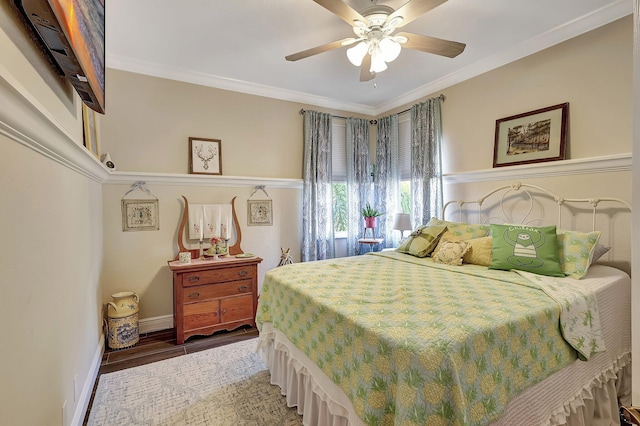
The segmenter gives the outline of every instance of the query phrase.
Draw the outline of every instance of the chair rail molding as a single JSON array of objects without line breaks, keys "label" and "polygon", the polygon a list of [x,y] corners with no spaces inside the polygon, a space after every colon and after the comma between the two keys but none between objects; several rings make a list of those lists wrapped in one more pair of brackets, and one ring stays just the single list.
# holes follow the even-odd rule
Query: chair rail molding
[{"label": "chair rail molding", "polygon": [[443,175],[443,183],[448,184],[457,184],[518,179],[553,177],[558,176],[616,172],[625,171],[632,172],[632,153],[624,153],[606,156],[594,157],[537,163],[531,164],[495,168],[456,173],[448,173]]},{"label": "chair rail molding", "polygon": [[109,174],[104,184],[131,184],[135,182],[142,181],[155,184],[185,186],[204,186],[227,187],[253,187],[257,185],[265,185],[271,188],[286,188],[301,189],[303,185],[302,179],[273,178],[267,177],[232,176],[216,175],[214,176],[204,175],[168,173],[142,172],[132,172],[116,171]]}]

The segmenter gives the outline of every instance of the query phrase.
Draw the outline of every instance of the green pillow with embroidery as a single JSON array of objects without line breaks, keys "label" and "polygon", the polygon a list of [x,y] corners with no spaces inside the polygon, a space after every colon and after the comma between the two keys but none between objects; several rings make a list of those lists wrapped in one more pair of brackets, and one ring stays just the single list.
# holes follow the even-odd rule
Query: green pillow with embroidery
[{"label": "green pillow with embroidery", "polygon": [[447,228],[446,225],[442,224],[431,225],[431,221],[426,225],[419,226],[404,242],[403,241],[397,249],[400,252],[410,254],[417,257],[426,257],[433,251],[437,244],[441,235],[444,233]]},{"label": "green pillow with embroidery", "polygon": [[537,227],[522,225],[499,225],[491,224],[492,242],[492,258],[489,269],[511,270],[513,269],[527,271],[536,274],[559,277],[565,277],[560,263],[558,245],[555,226]]}]

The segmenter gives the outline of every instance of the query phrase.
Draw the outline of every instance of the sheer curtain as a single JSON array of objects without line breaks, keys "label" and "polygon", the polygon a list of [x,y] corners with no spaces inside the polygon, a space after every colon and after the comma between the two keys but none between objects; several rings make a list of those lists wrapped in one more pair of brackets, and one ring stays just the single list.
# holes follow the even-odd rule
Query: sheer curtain
[{"label": "sheer curtain", "polygon": [[427,223],[431,217],[437,216],[441,213],[443,202],[441,147],[442,130],[441,125],[441,99],[437,97],[411,107],[411,122],[412,132],[411,143],[412,154],[411,177],[411,190],[412,208],[411,215],[413,227]]},{"label": "sheer curtain", "polygon": [[332,132],[332,119],[330,114],[313,111],[304,111],[304,152],[303,175],[303,220],[301,257],[302,261],[309,261],[326,259],[335,257],[332,197],[331,162]]},{"label": "sheer curtain", "polygon": [[346,148],[347,170],[347,214],[348,218],[347,227],[347,256],[358,254],[359,248],[358,240],[363,234],[364,230],[363,219],[361,215],[361,210],[369,201],[371,179],[370,174],[369,151],[369,120],[357,118],[347,118],[346,123]]},{"label": "sheer curtain", "polygon": [[378,132],[376,148],[376,163],[374,180],[375,186],[376,204],[381,211],[385,213],[378,222],[379,234],[384,240],[384,247],[397,247],[400,240],[400,234],[392,229],[394,216],[395,213],[401,212],[400,201],[399,145],[398,115],[394,114],[377,120],[377,128]]}]

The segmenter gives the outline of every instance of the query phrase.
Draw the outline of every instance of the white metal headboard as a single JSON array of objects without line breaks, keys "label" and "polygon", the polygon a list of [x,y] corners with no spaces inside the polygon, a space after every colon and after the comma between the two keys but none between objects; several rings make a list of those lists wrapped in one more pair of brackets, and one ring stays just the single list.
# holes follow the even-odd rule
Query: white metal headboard
[{"label": "white metal headboard", "polygon": [[[592,210],[592,230],[596,230],[596,218],[598,205],[603,202],[609,202],[618,203],[624,207],[631,211],[631,205],[622,199],[610,197],[586,198],[566,198],[559,196],[544,188],[534,185],[517,182],[514,183],[497,188],[487,193],[476,200],[469,201],[465,200],[452,200],[443,205],[442,218],[446,220],[447,207],[451,205],[458,205],[458,221],[464,221],[462,218],[464,211],[463,206],[470,204],[477,204],[477,212],[480,223],[488,223],[496,219],[501,223],[511,223],[530,224],[535,221],[539,221],[545,218],[530,218],[534,207],[534,196],[546,195],[558,205],[557,228],[562,227],[562,220],[563,206],[570,204],[575,206],[584,205],[590,205]],[[505,207],[507,197],[515,193],[521,194],[528,200],[529,206],[520,220],[514,220],[512,214],[508,213]],[[483,210],[483,205],[488,198],[498,193],[502,193],[499,199],[499,206],[502,216],[488,216],[482,219],[485,214]],[[533,194],[531,190],[536,190]]]}]

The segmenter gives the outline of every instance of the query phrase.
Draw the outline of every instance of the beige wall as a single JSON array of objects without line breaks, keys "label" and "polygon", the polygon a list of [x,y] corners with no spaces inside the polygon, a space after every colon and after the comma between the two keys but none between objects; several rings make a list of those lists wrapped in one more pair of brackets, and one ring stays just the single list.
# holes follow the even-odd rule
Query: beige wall
[{"label": "beige wall", "polygon": [[[111,69],[108,69],[106,82],[108,113],[101,121],[103,151],[108,151],[118,170],[171,173],[188,173],[188,137],[221,139],[222,170],[224,176],[245,176],[300,179],[302,175],[303,129],[303,119],[299,112],[301,108],[314,108],[306,105],[223,90]],[[337,114],[344,114],[344,111],[328,111]]]},{"label": "beige wall", "polygon": [[0,270],[2,274],[2,301],[0,339],[0,425],[58,425],[79,419],[83,409],[81,402],[83,389],[91,391],[91,369],[100,353],[102,292],[98,280],[102,263],[102,196],[100,183],[71,168],[64,160],[53,161],[55,151],[95,166],[82,147],[79,104],[73,91],[53,73],[16,20],[13,9],[4,1],[0,6],[0,180],[2,199],[0,205],[0,236]]},{"label": "beige wall", "polygon": [[[631,152],[632,130],[632,75],[633,27],[632,17],[628,16],[605,26],[540,52],[445,89],[430,96],[445,93],[446,99],[442,106],[443,124],[443,170],[445,175],[492,168],[495,127],[496,120],[502,118],[569,101],[569,132],[567,150],[567,159],[584,158]],[[404,110],[411,105],[406,105],[391,112]]]}]

